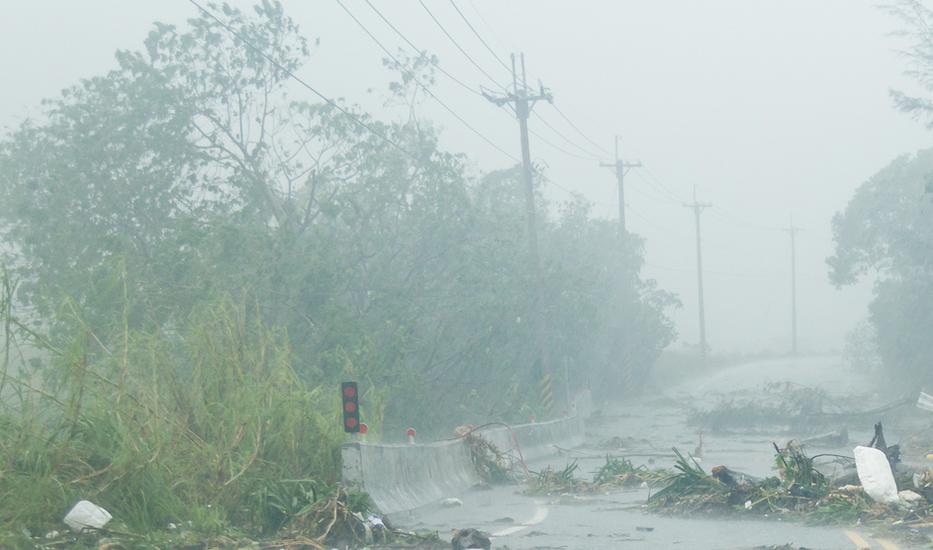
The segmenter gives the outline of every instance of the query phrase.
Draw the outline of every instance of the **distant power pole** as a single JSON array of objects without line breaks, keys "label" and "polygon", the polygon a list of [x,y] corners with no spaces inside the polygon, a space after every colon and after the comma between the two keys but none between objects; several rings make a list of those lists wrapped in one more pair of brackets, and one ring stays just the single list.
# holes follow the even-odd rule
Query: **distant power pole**
[{"label": "distant power pole", "polygon": [[697,201],[696,192],[696,186],[694,186],[693,197],[693,203],[684,203],[684,206],[693,210],[695,218],[696,238],[697,274],[698,286],[699,331],[700,339],[700,349],[701,359],[705,360],[707,352],[704,300],[703,277],[701,235],[701,226],[700,219],[703,209],[712,207],[711,203],[701,203]]},{"label": "distant power pole", "polygon": [[796,280],[796,233],[802,230],[801,228],[794,226],[792,218],[790,224],[785,230],[789,233],[791,249],[791,318],[792,340],[792,354],[797,356],[798,350],[797,323],[797,303]]},{"label": "distant power pole", "polygon": [[538,93],[532,93],[527,85],[524,57],[524,53],[520,54],[521,76],[519,85],[519,76],[516,69],[516,59],[514,54],[511,55],[511,63],[513,82],[512,90],[502,95],[495,95],[484,92],[484,96],[493,103],[500,106],[507,105],[512,109],[519,122],[526,215],[527,229],[533,271],[535,276],[535,299],[534,312],[538,359],[544,372],[547,372],[547,363],[545,324],[542,308],[542,279],[540,269],[540,259],[538,246],[533,174],[530,152],[527,121],[536,102],[540,100],[551,102],[553,98],[550,92],[539,83]]},{"label": "distant power pole", "polygon": [[640,161],[628,162],[623,161],[619,153],[619,137],[617,134],[614,141],[615,163],[600,163],[600,166],[614,168],[617,180],[618,192],[618,202],[620,231],[624,236],[627,232],[626,225],[625,210],[624,187],[624,177],[629,169],[634,168],[641,167]]}]

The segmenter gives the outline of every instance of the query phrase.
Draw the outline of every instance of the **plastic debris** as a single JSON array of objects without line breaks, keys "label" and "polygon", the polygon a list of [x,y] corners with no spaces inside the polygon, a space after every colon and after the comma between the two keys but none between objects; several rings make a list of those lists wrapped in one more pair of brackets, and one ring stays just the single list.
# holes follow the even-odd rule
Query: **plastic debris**
[{"label": "plastic debris", "polygon": [[85,530],[91,530],[102,529],[112,518],[111,514],[103,508],[87,500],[81,500],[68,512],[64,518],[64,522],[74,531],[79,533]]},{"label": "plastic debris", "polygon": [[374,514],[372,514],[367,517],[367,524],[373,529],[382,529],[386,528],[382,518]]},{"label": "plastic debris", "polygon": [[924,497],[917,493],[913,491],[909,490],[903,490],[898,493],[898,496],[901,501],[908,503],[913,503],[923,501],[925,501]]},{"label": "plastic debris", "polygon": [[853,450],[856,463],[857,474],[865,492],[873,501],[885,503],[895,503],[899,501],[896,483],[887,457],[884,452],[874,448],[858,446]]}]

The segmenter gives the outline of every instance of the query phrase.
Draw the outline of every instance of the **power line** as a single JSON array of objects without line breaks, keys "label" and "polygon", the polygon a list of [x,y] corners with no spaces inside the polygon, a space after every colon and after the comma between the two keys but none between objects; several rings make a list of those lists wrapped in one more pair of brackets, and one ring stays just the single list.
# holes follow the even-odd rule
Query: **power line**
[{"label": "power line", "polygon": [[728,210],[724,209],[720,206],[716,214],[719,218],[734,224],[739,224],[754,229],[765,231],[780,231],[784,228],[766,225],[748,221],[732,213]]},{"label": "power line", "polygon": [[[365,0],[368,6],[398,35],[413,49],[417,52],[422,52],[426,51],[418,47],[403,33],[379,10],[372,4],[371,0]],[[444,69],[440,64],[435,62],[433,65],[439,71],[467,91],[479,97],[483,97],[479,91],[471,87]]]},{"label": "power line", "polygon": [[385,135],[379,132],[371,126],[331,99],[302,79],[251,42],[195,0],[187,0],[194,6],[229,32],[240,41],[289,77],[313,93],[326,103],[351,119],[355,123],[413,160],[420,162],[418,157]]},{"label": "power line", "polygon": [[656,186],[644,175],[642,171],[637,171],[635,174],[646,187],[654,190],[660,193],[659,195],[648,195],[646,192],[646,196],[649,196],[655,200],[669,204],[678,205],[678,206],[682,204],[682,202],[673,197],[661,188]]},{"label": "power line", "polygon": [[550,141],[544,137],[539,133],[533,130],[529,129],[529,133],[539,139],[540,141],[554,149],[569,156],[585,160],[598,160],[593,157],[581,155],[570,151]]},{"label": "power line", "polygon": [[680,198],[677,193],[673,191],[668,187],[652,172],[648,166],[643,166],[644,171],[651,180],[663,193],[667,195],[673,200],[680,202],[682,202]]},{"label": "power line", "polygon": [[[475,36],[500,64],[504,68],[508,71],[512,70],[510,68],[481,35],[474,26],[456,4],[455,0],[449,0],[451,4]],[[556,106],[552,104],[554,108],[563,119],[587,141],[596,147],[597,149],[609,154],[607,150],[596,142],[591,139]],[[573,142],[552,126],[542,117],[536,114],[537,118],[541,121],[567,142],[588,154],[592,154],[589,151]],[[598,160],[599,155],[594,155],[595,159]]]},{"label": "power line", "polygon": [[[395,25],[377,8],[372,4],[371,0],[365,0],[367,4],[381,19],[413,49],[417,51],[424,51],[419,48]],[[570,156],[586,160],[591,160],[597,158],[597,156],[587,157],[568,151],[562,147],[548,140],[535,131],[531,130],[529,132],[547,145],[558,151]],[[480,97],[483,97],[481,93],[473,89],[462,81],[441,67],[439,64],[435,63],[435,67],[453,81],[469,92]],[[458,49],[489,78],[495,82],[482,68],[477,65],[475,61],[446,31],[439,22],[425,6],[425,8],[435,21],[447,35]],[[566,141],[590,155],[591,153],[567,138],[540,116],[534,113],[537,118],[549,128]],[[386,48],[380,44],[380,47],[387,53]],[[372,37],[372,34],[367,31],[366,32]],[[341,5],[346,11],[346,6]],[[518,160],[511,156],[510,156],[514,160]],[[361,25],[357,19],[357,23]],[[474,27],[473,31],[476,32]]]},{"label": "power line", "polygon": [[640,189],[637,187],[632,186],[631,189],[637,194],[643,197],[647,198],[660,204],[669,205],[673,205],[680,206],[682,203],[674,201],[664,196],[657,195],[649,192],[645,189]]},{"label": "power line", "polygon": [[514,50],[515,48],[511,48],[506,46],[504,42],[497,34],[495,30],[492,26],[483,15],[476,5],[472,0],[468,0],[473,10],[486,27],[491,34],[498,45],[507,49]]},{"label": "power line", "polygon": [[590,160],[599,160],[599,155],[593,155],[592,152],[574,142],[574,141],[567,137],[540,115],[534,112],[533,111],[532,115],[559,137],[567,143],[583,152],[586,156],[584,157],[574,154],[573,156]]},{"label": "power line", "polygon": [[507,72],[511,70],[510,68],[489,45],[478,32],[465,15],[456,4],[454,0],[450,0],[451,4],[460,16],[476,37],[486,48]]},{"label": "power line", "polygon": [[414,72],[410,70],[378,40],[375,36],[346,6],[341,0],[336,0],[338,4],[357,24],[388,56],[407,72],[416,83],[432,98],[459,121],[467,128],[491,146],[512,160],[517,161],[518,159],[499,146],[470,124],[455,111],[439,98],[424,84],[418,79]]},{"label": "power line", "polygon": [[[585,156],[573,153],[560,146],[553,143],[544,138],[540,134],[533,131],[528,131],[533,135],[552,148],[569,156],[586,160],[598,160],[600,155],[594,155],[568,138],[539,115],[535,113],[536,117],[563,140],[584,152]],[[453,44],[479,71],[500,88],[508,91],[494,78],[458,43],[426,5],[423,0],[419,0],[420,4],[435,23]],[[454,0],[450,0],[451,4],[476,37],[506,70],[511,71],[510,67],[499,57],[456,4]],[[577,131],[583,133],[563,113],[558,110],[559,114],[567,120]]]},{"label": "power line", "polygon": [[507,89],[503,86],[484,69],[453,37],[426,5],[423,0],[419,0],[419,4],[451,42],[478,70],[499,88],[507,91]]},{"label": "power line", "polygon": [[587,141],[596,147],[601,151],[607,154],[611,153],[595,141],[589,138],[578,126],[572,122],[572,120],[559,109],[556,104],[552,104],[552,106],[559,115],[575,130]]}]

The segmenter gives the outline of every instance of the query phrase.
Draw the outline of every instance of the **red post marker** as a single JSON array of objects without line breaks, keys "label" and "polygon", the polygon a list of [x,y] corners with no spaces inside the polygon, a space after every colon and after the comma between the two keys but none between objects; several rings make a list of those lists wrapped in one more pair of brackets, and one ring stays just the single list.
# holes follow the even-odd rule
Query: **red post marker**
[{"label": "red post marker", "polygon": [[536,423],[536,419],[535,415],[531,415],[530,417],[530,421],[532,424]]},{"label": "red post marker", "polygon": [[367,434],[368,430],[368,425],[365,423],[360,422],[359,427],[359,432],[358,432],[360,436],[364,436]]},{"label": "red post marker", "polygon": [[416,430],[411,427],[406,430],[406,434],[408,438],[408,443],[411,444],[415,444],[415,442]]}]

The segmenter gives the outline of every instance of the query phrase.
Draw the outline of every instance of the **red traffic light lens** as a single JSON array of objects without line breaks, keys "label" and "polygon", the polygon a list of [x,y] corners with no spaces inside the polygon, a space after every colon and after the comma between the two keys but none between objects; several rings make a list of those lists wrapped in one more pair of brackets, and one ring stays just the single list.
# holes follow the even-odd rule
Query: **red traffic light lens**
[{"label": "red traffic light lens", "polygon": [[356,387],[354,386],[349,385],[343,388],[343,394],[345,398],[351,398],[356,396]]},{"label": "red traffic light lens", "polygon": [[344,404],[344,411],[349,413],[353,413],[357,411],[357,404],[351,401],[349,401]]}]

